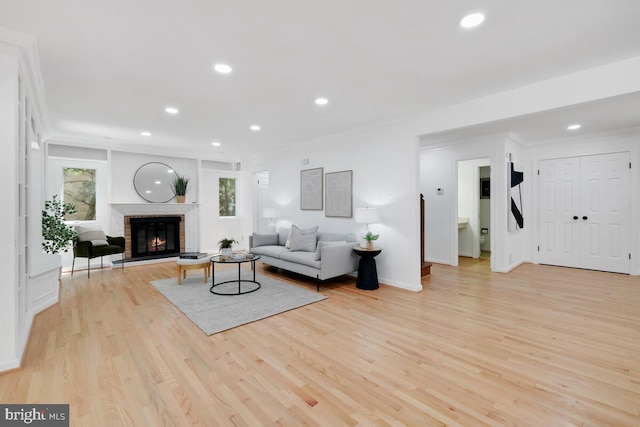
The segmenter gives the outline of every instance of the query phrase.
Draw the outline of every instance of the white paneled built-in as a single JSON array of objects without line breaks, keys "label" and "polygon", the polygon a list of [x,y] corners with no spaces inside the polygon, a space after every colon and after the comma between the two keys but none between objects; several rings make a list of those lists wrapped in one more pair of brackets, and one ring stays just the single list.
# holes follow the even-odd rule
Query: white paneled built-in
[{"label": "white paneled built-in", "polygon": [[623,273],[630,273],[630,152],[606,154],[545,160],[539,162],[539,263]]},{"label": "white paneled built-in", "polygon": [[8,39],[6,44],[0,40],[0,118],[3,124],[0,128],[0,140],[3,144],[3,155],[0,159],[0,173],[3,179],[6,201],[4,209],[0,210],[0,233],[6,237],[4,244],[0,246],[0,260],[4,272],[0,306],[0,371],[16,368],[20,365],[27,343],[32,322],[35,314],[58,301],[58,268],[61,257],[42,253],[41,212],[43,207],[44,159],[41,150],[42,102],[40,80],[35,52],[35,40],[9,32],[2,32]]}]

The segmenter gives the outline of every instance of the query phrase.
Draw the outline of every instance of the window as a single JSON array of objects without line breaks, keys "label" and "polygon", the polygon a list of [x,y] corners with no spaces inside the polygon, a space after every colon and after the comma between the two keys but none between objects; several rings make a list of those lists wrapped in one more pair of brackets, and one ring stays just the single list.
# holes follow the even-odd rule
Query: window
[{"label": "window", "polygon": [[236,178],[219,178],[219,217],[236,217]]},{"label": "window", "polygon": [[76,206],[77,212],[73,214],[68,214],[65,218],[66,221],[87,221],[96,220],[96,169],[63,167],[64,187],[64,199],[65,203],[71,203]]}]

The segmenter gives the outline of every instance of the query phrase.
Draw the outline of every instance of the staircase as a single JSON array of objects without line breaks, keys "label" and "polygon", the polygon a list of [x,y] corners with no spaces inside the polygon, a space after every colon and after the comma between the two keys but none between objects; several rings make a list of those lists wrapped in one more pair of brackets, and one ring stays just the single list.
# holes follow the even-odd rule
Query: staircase
[{"label": "staircase", "polygon": [[424,261],[421,264],[421,278],[430,274],[430,269],[432,265],[432,263]]},{"label": "staircase", "polygon": [[424,218],[425,212],[425,203],[424,199],[423,194],[420,194],[420,215],[421,227],[420,225],[421,233],[421,278],[430,274],[430,270],[432,263],[424,261],[424,247],[425,241],[424,224],[425,216]]}]

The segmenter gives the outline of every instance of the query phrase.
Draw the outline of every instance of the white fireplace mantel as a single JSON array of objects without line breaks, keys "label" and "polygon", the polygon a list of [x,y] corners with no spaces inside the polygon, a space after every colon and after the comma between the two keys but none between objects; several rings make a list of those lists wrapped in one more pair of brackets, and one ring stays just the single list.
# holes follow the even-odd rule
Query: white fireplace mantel
[{"label": "white fireplace mantel", "polygon": [[186,214],[192,210],[197,208],[200,204],[196,203],[118,203],[109,203],[112,207],[124,215],[136,215],[159,214]]}]

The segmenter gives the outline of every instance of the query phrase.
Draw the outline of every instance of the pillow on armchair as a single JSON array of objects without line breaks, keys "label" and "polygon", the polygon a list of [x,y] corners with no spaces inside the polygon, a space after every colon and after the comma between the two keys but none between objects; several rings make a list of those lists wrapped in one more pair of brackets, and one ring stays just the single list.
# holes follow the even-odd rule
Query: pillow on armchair
[{"label": "pillow on armchair", "polygon": [[77,226],[76,231],[78,234],[78,241],[90,241],[93,246],[105,246],[109,245],[106,234],[104,232],[101,228],[91,227]]}]

